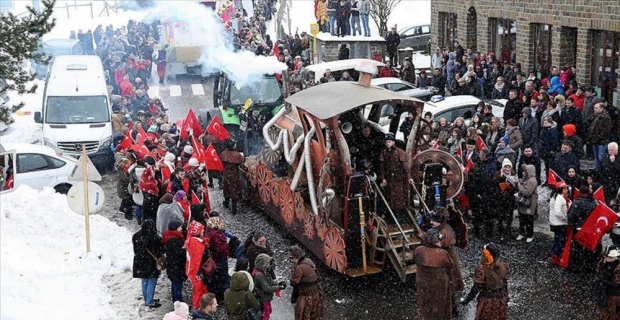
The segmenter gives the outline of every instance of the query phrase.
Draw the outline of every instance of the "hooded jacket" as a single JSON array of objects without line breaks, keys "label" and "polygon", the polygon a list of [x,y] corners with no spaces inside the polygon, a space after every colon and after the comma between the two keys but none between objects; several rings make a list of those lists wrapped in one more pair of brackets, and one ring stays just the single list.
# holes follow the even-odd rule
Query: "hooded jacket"
[{"label": "hooded jacket", "polygon": [[141,229],[132,236],[133,249],[134,253],[133,266],[133,277],[144,279],[159,278],[160,272],[157,268],[156,259],[160,257],[164,254],[164,250],[161,239],[158,235],[152,220],[145,220],[142,225]]},{"label": "hooded jacket", "polygon": [[274,293],[280,288],[276,281],[272,278],[268,271],[272,263],[272,258],[265,254],[259,254],[255,261],[255,268],[253,272],[254,280],[256,289],[257,297],[259,301],[264,302],[272,301]]},{"label": "hooded jacket", "polygon": [[564,93],[564,88],[558,76],[553,76],[550,81],[551,88],[547,91],[549,95],[563,95]]},{"label": "hooded jacket", "polygon": [[166,257],[166,274],[171,281],[181,282],[188,278],[185,272],[185,266],[187,257],[187,253],[184,247],[184,241],[182,232],[177,230],[166,230],[163,237],[162,241],[165,247]]},{"label": "hooded jacket", "polygon": [[568,220],[567,215],[568,209],[567,202],[565,198],[562,193],[558,193],[556,196],[551,198],[549,204],[549,208],[550,212],[549,221],[551,226],[564,226],[568,224]]},{"label": "hooded jacket", "polygon": [[591,119],[589,128],[589,132],[588,141],[595,145],[604,145],[608,143],[609,139],[612,129],[612,123],[611,119],[606,110],[604,110],[599,114],[594,114]]},{"label": "hooded jacket", "polygon": [[518,210],[519,214],[530,215],[535,215],[537,210],[538,202],[538,195],[537,190],[538,184],[536,178],[536,171],[534,165],[526,165],[525,168],[524,179],[523,183],[518,184],[518,191],[520,196],[528,197],[531,199],[529,208],[518,204]]},{"label": "hooded jacket", "polygon": [[227,315],[229,320],[247,320],[246,313],[249,308],[256,310],[260,310],[261,306],[257,299],[249,290],[249,281],[247,276],[241,272],[235,272],[232,276],[230,288],[225,291],[224,298]]},{"label": "hooded jacket", "polygon": [[160,203],[157,212],[157,219],[156,217],[157,225],[157,230],[160,237],[166,231],[170,222],[174,220],[179,222],[182,224],[184,223],[183,210],[178,202],[174,201],[170,203]]}]

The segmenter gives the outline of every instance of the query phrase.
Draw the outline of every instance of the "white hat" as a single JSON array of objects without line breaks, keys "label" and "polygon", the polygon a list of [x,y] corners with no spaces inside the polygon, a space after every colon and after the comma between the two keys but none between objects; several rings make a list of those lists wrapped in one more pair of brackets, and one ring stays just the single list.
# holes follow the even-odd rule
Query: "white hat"
[{"label": "white hat", "polygon": [[189,154],[193,154],[193,147],[190,145],[186,145],[183,150],[185,152],[183,153]]},{"label": "white hat", "polygon": [[167,152],[164,157],[164,161],[171,162],[173,162],[176,158],[176,157],[173,153]]},{"label": "white hat", "polygon": [[197,159],[193,157],[191,159],[190,157],[188,164],[193,167],[195,167],[199,166],[199,163]]},{"label": "white hat", "polygon": [[187,304],[183,302],[177,301],[175,301],[173,305],[174,305],[174,312],[175,314],[183,317],[187,317],[189,313],[189,308]]},{"label": "white hat", "polygon": [[507,158],[505,158],[502,162],[502,167],[506,166],[510,166],[512,168],[513,166],[512,162]]},{"label": "white hat", "polygon": [[618,250],[614,249],[612,250],[610,250],[607,254],[608,257],[610,257],[614,258],[620,256],[620,252]]}]

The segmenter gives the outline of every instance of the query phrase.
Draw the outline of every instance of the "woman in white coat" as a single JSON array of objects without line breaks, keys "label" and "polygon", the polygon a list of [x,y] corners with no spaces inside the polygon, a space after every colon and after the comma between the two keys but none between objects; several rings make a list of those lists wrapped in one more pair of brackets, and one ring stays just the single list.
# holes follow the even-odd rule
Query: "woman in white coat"
[{"label": "woman in white coat", "polygon": [[555,189],[550,196],[549,209],[550,230],[554,233],[554,238],[552,250],[552,256],[551,261],[553,262],[558,261],[561,256],[566,240],[566,231],[568,223],[567,214],[570,202],[568,192],[568,185],[563,182],[558,182],[555,187]]}]

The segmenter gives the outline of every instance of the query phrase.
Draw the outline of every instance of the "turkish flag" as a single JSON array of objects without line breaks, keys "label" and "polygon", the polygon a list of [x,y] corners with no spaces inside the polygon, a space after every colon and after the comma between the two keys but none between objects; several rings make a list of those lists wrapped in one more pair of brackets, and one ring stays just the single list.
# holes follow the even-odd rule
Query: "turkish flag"
[{"label": "turkish flag", "polygon": [[462,148],[459,144],[459,147],[456,152],[455,155],[456,157],[457,155],[457,157],[462,159]]},{"label": "turkish flag", "polygon": [[129,149],[133,151],[137,154],[139,159],[143,159],[145,157],[150,154],[149,149],[143,144],[145,143],[139,143],[132,145]]},{"label": "turkish flag", "polygon": [[433,149],[438,149],[440,145],[440,143],[438,139],[433,143],[434,144],[430,147]]},{"label": "turkish flag", "polygon": [[551,169],[549,169],[548,172],[547,184],[554,187],[557,183],[558,182],[559,182],[564,180],[556,173]]},{"label": "turkish flag", "polygon": [[465,169],[464,167],[464,172],[466,173],[470,172],[471,168],[473,167],[473,163],[471,159],[469,159],[466,164]]},{"label": "turkish flag", "polygon": [[137,140],[136,144],[144,144],[147,139],[148,139],[148,135],[147,134],[142,127],[141,125],[138,129],[138,133]]},{"label": "turkish flag", "polygon": [[568,226],[566,230],[567,232],[566,242],[562,253],[557,263],[557,265],[565,269],[567,269],[569,265],[571,247],[574,233],[572,227]]},{"label": "turkish flag", "polygon": [[581,229],[577,233],[575,236],[575,240],[585,248],[593,252],[594,252],[598,243],[603,235],[610,231],[618,219],[618,215],[610,208],[603,203],[599,203],[589,216]]},{"label": "turkish flag", "polygon": [[211,212],[210,199],[208,191],[208,188],[206,180],[202,182],[203,189],[203,203],[205,207],[206,212],[209,213]]},{"label": "turkish flag", "polygon": [[219,118],[220,117],[214,117],[207,127],[205,131],[211,134],[212,134],[216,137],[221,141],[223,141],[228,138],[230,137],[230,135]]},{"label": "turkish flag", "polygon": [[479,136],[478,135],[476,142],[478,151],[479,151],[483,149],[487,149],[487,146],[483,139]]},{"label": "turkish flag", "polygon": [[194,191],[192,191],[191,200],[191,204],[200,204],[201,202],[200,200],[196,195]]},{"label": "turkish flag", "polygon": [[127,149],[131,147],[133,143],[133,142],[130,136],[126,135],[125,135],[122,141],[117,145],[116,149],[118,150],[123,149]]},{"label": "turkish flag", "polygon": [[604,190],[602,186],[601,185],[593,194],[593,199],[596,200],[597,200],[604,204],[606,203],[606,200],[604,194]]},{"label": "turkish flag", "polygon": [[183,121],[181,127],[180,138],[183,139],[187,138],[190,135],[195,135],[193,134],[199,135],[202,131],[199,121],[192,109],[190,109],[186,117]]},{"label": "turkish flag", "polygon": [[222,171],[223,171],[223,165],[217,153],[214,148],[210,143],[208,147],[206,150],[205,158],[206,166],[207,170]]},{"label": "turkish flag", "polygon": [[580,190],[577,188],[572,188],[572,200],[575,200],[579,198],[580,196]]},{"label": "turkish flag", "polygon": [[195,137],[193,135],[192,138],[192,146],[194,151],[194,155],[193,155],[199,162],[204,164],[206,161],[206,151],[203,144],[197,141]]}]

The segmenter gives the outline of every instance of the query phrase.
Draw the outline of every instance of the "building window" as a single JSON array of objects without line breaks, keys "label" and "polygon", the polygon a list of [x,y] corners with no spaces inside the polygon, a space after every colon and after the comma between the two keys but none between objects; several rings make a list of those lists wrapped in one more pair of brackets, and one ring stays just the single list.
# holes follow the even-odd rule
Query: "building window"
[{"label": "building window", "polygon": [[439,45],[445,48],[453,48],[453,41],[458,40],[457,33],[457,13],[439,12]]},{"label": "building window", "polygon": [[534,70],[539,71],[539,78],[546,78],[549,72],[551,66],[552,26],[547,24],[532,24],[531,27],[532,32],[533,56],[532,58]]},{"label": "building window", "polygon": [[517,25],[515,20],[495,18],[490,18],[491,38],[491,50],[496,53],[496,57],[500,62],[516,63],[516,31]]},{"label": "building window", "polygon": [[605,98],[609,101],[617,101],[617,92],[620,56],[620,33],[594,30],[593,34],[593,43],[591,77],[592,85],[596,86],[596,89],[599,93],[601,97]]}]

